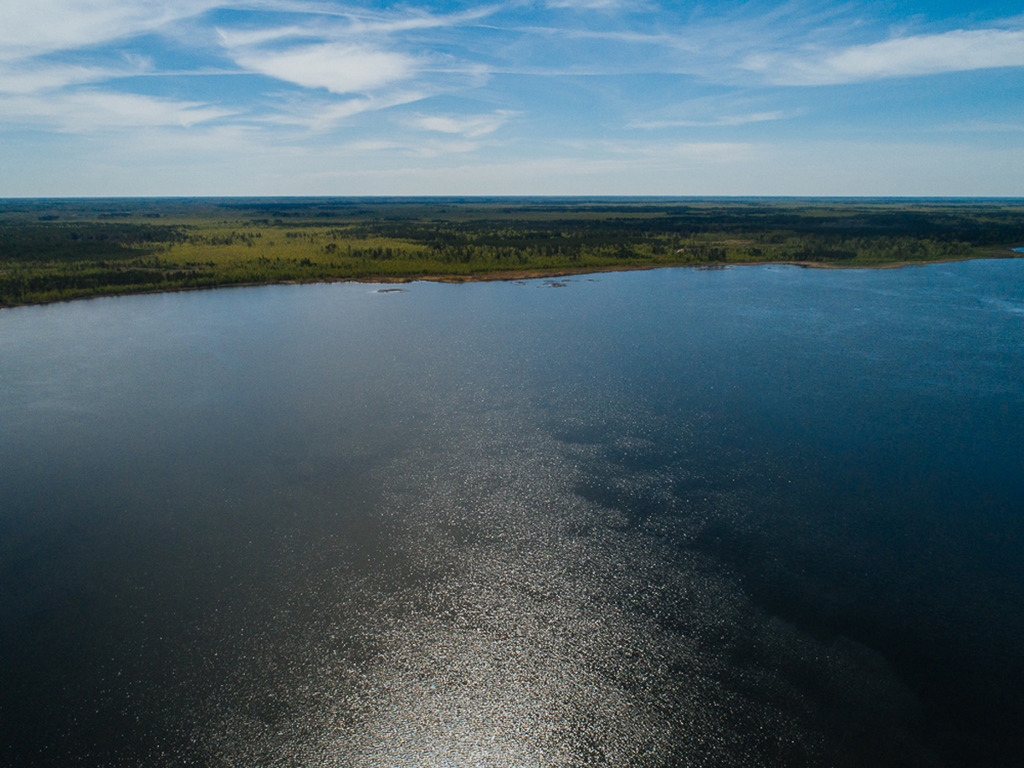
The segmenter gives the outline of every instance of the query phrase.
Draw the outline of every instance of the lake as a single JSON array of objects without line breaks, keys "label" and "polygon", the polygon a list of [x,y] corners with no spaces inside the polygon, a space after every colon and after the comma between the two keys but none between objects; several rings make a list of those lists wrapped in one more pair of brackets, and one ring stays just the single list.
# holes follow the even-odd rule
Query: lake
[{"label": "lake", "polygon": [[463,285],[292,285],[103,299],[0,311],[0,763],[7,766],[678,766],[1012,766],[1024,761],[1024,663],[1024,262],[1012,258],[883,270],[813,270],[782,266],[663,270]]}]

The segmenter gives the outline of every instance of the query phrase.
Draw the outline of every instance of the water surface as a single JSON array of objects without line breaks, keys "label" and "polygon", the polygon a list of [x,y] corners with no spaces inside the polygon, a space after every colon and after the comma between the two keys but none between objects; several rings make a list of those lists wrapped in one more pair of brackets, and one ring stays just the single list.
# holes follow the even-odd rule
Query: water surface
[{"label": "water surface", "polygon": [[1020,643],[1024,622],[1024,264],[1009,259],[876,271],[823,271],[784,267],[654,271],[463,286],[417,283],[398,293],[358,284],[271,287],[96,300],[0,312],[0,760],[4,765],[518,766],[667,765],[1011,766],[1023,758]]}]

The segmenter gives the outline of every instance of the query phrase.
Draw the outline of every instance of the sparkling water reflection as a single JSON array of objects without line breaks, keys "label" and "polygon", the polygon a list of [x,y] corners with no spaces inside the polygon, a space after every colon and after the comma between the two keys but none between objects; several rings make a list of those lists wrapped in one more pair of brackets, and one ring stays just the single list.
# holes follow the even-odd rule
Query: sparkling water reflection
[{"label": "sparkling water reflection", "polygon": [[544,282],[457,286],[414,284],[400,294],[357,285],[297,286],[107,300],[0,313],[2,416],[0,635],[7,660],[0,698],[4,764],[400,766],[936,765],[1009,764],[1022,753],[1016,637],[1024,627],[1021,412],[1024,330],[1019,262],[979,262],[900,271],[827,273],[784,268],[649,272]]}]

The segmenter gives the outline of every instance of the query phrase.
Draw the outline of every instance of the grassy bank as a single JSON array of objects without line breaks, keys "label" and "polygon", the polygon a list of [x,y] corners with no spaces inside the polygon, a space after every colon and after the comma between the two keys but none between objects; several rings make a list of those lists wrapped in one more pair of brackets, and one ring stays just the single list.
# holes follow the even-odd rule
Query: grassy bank
[{"label": "grassy bank", "polygon": [[869,267],[1014,254],[1008,249],[1024,244],[1024,201],[967,200],[963,201],[735,199],[720,200],[602,199],[230,199],[0,200],[0,307],[120,293],[177,290],[242,284],[332,280],[471,279],[636,268],[777,262],[849,267]]}]

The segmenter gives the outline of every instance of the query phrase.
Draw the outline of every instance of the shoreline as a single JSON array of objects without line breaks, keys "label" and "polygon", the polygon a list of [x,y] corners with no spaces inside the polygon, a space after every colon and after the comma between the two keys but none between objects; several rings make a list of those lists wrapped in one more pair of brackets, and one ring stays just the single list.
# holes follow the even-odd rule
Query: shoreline
[{"label": "shoreline", "polygon": [[310,280],[284,280],[218,284],[206,286],[179,286],[150,290],[103,292],[53,300],[7,304],[0,304],[0,310],[22,307],[39,306],[121,296],[155,295],[172,293],[281,285],[306,285],[340,283],[357,283],[390,285],[420,282],[432,282],[454,284],[485,282],[511,282],[607,273],[642,271],[661,269],[690,269],[703,270],[750,266],[792,266],[811,269],[859,270],[868,269],[889,269],[989,259],[1024,259],[1024,248],[1007,248],[994,249],[986,255],[919,261],[905,261],[875,264],[851,265],[814,261],[724,261],[701,264],[688,263],[641,265],[619,265],[600,267],[558,268],[546,269],[533,268],[464,274],[432,274],[396,277],[392,276],[319,278]]}]

